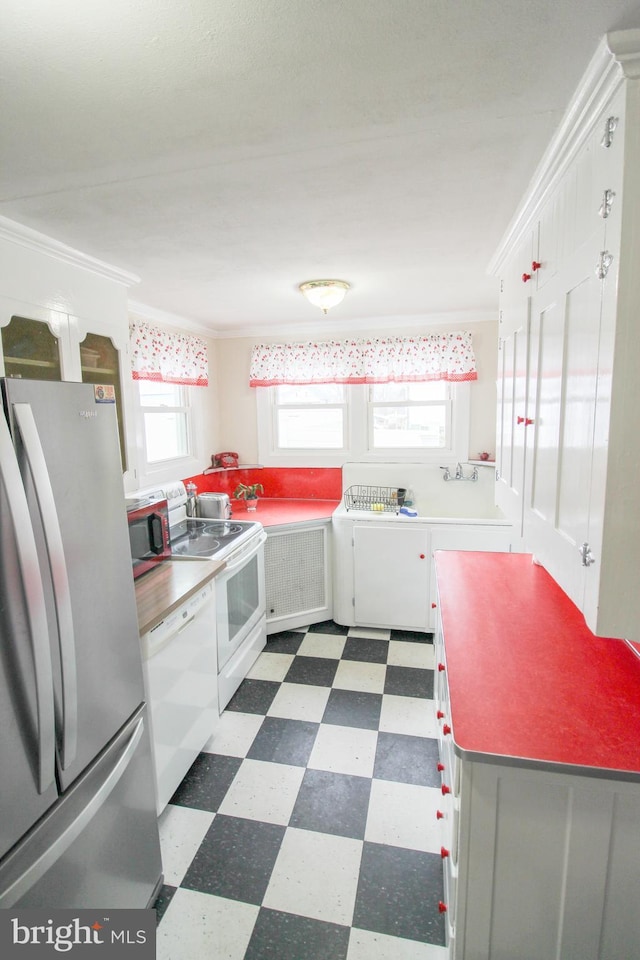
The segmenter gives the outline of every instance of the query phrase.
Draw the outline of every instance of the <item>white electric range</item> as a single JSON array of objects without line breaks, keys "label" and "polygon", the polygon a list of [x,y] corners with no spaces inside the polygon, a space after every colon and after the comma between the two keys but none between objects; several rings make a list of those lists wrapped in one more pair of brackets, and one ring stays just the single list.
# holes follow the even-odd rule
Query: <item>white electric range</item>
[{"label": "white electric range", "polygon": [[176,481],[150,490],[141,491],[135,496],[151,496],[167,500],[172,559],[184,561],[209,559],[224,560],[226,568],[214,578],[217,637],[219,711],[224,709],[266,644],[266,606],[264,560],[264,544],[267,539],[262,524],[257,521],[216,520],[186,517],[187,496],[184,482]]}]

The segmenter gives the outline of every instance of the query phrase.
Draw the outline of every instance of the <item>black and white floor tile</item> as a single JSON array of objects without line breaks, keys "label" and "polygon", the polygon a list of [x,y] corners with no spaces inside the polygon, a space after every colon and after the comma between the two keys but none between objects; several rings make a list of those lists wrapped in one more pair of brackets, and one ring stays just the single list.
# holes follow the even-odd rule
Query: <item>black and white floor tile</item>
[{"label": "black and white floor tile", "polygon": [[223,714],[220,727],[196,761],[159,820],[166,882],[158,902],[157,958],[163,960],[447,960],[443,922],[437,903],[444,898],[437,817],[439,786],[436,722],[433,707],[433,648],[430,635],[343,627],[330,622],[274,635]]}]

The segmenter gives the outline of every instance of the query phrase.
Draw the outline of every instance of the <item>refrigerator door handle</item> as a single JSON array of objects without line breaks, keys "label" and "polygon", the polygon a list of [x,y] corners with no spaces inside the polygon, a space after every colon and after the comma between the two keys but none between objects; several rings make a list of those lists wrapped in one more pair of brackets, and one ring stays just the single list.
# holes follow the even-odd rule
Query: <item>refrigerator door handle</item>
[{"label": "refrigerator door handle", "polygon": [[14,535],[18,563],[24,592],[27,621],[33,656],[37,720],[38,760],[37,776],[39,793],[44,794],[54,781],[55,769],[55,730],[52,662],[44,593],[34,533],[25,492],[14,446],[5,417],[0,411],[0,474],[6,493]]},{"label": "refrigerator door handle", "polygon": [[12,403],[13,414],[22,438],[34,485],[45,538],[52,581],[57,623],[61,671],[62,703],[60,761],[63,770],[68,768],[75,759],[77,750],[78,718],[78,704],[75,639],[68,574],[59,520],[48,470],[31,405],[23,402]]},{"label": "refrigerator door handle", "polygon": [[[93,792],[88,802],[74,804],[71,797],[67,798],[74,807],[71,816],[67,815],[67,822],[48,830],[46,818],[26,840],[23,848],[15,851],[15,856],[9,855],[0,871],[0,909],[9,908],[24,896],[65,853],[86,828],[105,803],[125,772],[138,746],[144,732],[144,718],[139,716],[132,731],[116,756],[106,777],[95,786],[92,781],[97,775],[104,776],[101,770],[95,769],[86,775],[83,783],[78,784],[78,793],[83,794],[82,787],[91,788]],[[25,859],[28,865],[24,868]]]}]

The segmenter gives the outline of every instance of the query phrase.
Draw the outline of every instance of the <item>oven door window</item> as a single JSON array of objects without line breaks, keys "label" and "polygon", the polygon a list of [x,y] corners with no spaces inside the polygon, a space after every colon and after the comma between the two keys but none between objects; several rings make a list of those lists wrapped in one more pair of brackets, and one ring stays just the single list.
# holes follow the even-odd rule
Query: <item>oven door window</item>
[{"label": "oven door window", "polygon": [[260,607],[260,588],[258,556],[254,556],[251,560],[229,579],[226,585],[227,597],[228,637],[230,643],[232,644],[238,633],[242,631],[250,622]]}]

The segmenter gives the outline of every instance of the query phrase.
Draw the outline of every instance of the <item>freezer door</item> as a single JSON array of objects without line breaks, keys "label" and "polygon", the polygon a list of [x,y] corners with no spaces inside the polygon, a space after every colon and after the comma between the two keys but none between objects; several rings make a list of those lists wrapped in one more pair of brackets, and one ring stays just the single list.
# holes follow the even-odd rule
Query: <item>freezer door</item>
[{"label": "freezer door", "polygon": [[144,698],[141,659],[115,411],[113,405],[99,402],[99,393],[92,385],[11,379],[4,381],[8,415],[36,537],[42,560],[50,635],[54,638],[52,649],[57,725],[58,777],[62,791],[68,788],[134,713]]},{"label": "freezer door", "polygon": [[0,771],[0,860],[57,798],[54,762],[54,713],[51,654],[46,609],[35,540],[16,456],[4,416],[0,413]]},{"label": "freezer door", "polygon": [[154,897],[161,882],[161,858],[153,792],[149,788],[152,776],[150,746],[146,725],[145,708],[141,708],[100,757],[0,865],[0,907],[75,908],[117,908],[146,907]]}]

